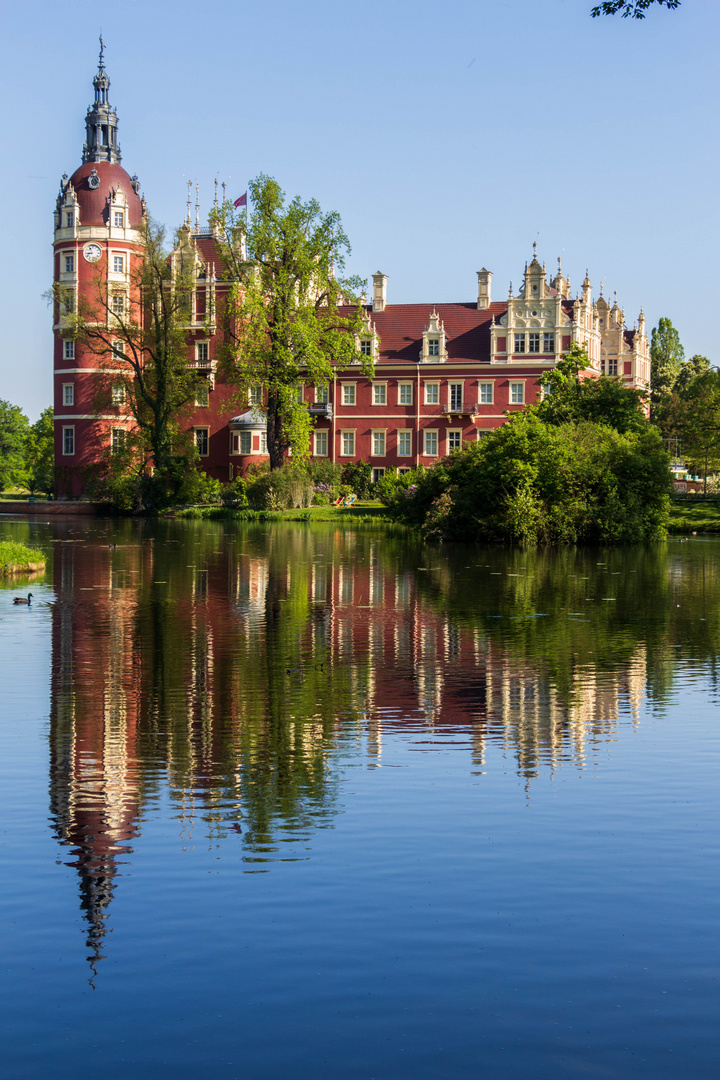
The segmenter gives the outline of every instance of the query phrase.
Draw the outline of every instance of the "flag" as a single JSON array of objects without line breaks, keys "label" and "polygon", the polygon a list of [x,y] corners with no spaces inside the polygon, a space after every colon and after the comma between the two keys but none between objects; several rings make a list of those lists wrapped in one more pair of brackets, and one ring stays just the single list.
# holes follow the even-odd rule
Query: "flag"
[{"label": "flag", "polygon": [[234,208],[243,207],[241,206],[247,207],[247,192],[240,196],[234,203]]}]

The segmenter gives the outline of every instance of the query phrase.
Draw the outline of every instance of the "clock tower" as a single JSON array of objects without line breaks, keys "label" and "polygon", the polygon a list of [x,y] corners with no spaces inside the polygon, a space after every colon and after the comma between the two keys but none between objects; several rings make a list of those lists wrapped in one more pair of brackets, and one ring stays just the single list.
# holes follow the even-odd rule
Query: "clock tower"
[{"label": "clock tower", "polygon": [[71,333],[74,312],[98,311],[97,317],[110,327],[129,313],[135,301],[133,283],[144,252],[140,228],[146,211],[137,176],[130,176],[121,165],[117,115],[109,101],[110,82],[104,64],[104,44],[101,37],[98,69],[93,81],[94,99],[86,114],[86,138],[80,167],[69,177],[63,174],[54,214],[54,397],[56,486],[60,498],[80,498],[113,442],[113,430],[123,431],[129,422],[120,393],[98,416],[96,401],[100,385],[100,372],[107,368],[107,359],[74,340]]}]

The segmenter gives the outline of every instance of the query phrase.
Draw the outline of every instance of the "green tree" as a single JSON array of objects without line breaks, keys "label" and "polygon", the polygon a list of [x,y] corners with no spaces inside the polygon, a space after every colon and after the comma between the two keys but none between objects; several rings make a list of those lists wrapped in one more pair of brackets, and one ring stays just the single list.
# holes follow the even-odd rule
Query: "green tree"
[{"label": "green tree", "polygon": [[706,488],[708,474],[720,471],[720,371],[712,369],[698,376],[680,393],[673,395],[671,416],[674,421],[674,432],[679,440],[686,466],[691,472],[703,476]]},{"label": "green tree", "polygon": [[544,422],[557,425],[569,422],[585,421],[607,425],[622,433],[643,431],[648,425],[645,410],[647,395],[643,391],[625,386],[622,380],[615,377],[579,378],[579,372],[588,368],[589,362],[586,347],[575,342],[551,372],[543,377],[542,384],[545,391],[544,401],[533,408]]},{"label": "green tree", "polygon": [[637,19],[644,19],[646,10],[654,3],[672,10],[680,6],[681,0],[603,0],[603,2],[593,7],[591,13],[593,18],[603,15],[621,14],[623,18],[631,17]]},{"label": "green tree", "polygon": [[651,400],[654,419],[656,407],[673,389],[682,369],[684,358],[684,349],[680,342],[679,336],[670,319],[663,317],[652,331],[651,342]]},{"label": "green tree", "polygon": [[[173,500],[186,478],[188,462],[197,456],[181,426],[182,416],[189,411],[206,376],[189,366],[187,352],[192,284],[197,258],[187,230],[179,230],[173,252],[168,251],[163,227],[145,218],[141,226],[145,254],[131,277],[129,296],[107,287],[99,267],[94,293],[76,312],[66,315],[64,330],[91,349],[100,361],[95,407],[98,413],[132,417],[121,446],[116,446],[117,458],[109,463],[110,471],[131,468],[144,480],[146,500],[157,506]],[[149,475],[151,463],[154,467],[152,482]]]},{"label": "green tree", "polygon": [[271,470],[281,467],[289,447],[300,459],[308,454],[313,420],[298,395],[304,381],[326,388],[336,369],[357,361],[363,374],[372,375],[372,359],[359,353],[356,337],[366,325],[360,299],[363,283],[359,278],[341,278],[350,245],[337,213],[323,213],[315,199],[304,203],[297,197],[286,205],[285,195],[275,180],[261,174],[249,186],[251,214],[237,213],[228,202],[214,214],[213,223],[220,236],[225,275],[229,282],[222,320],[225,338],[224,370],[243,398],[251,386],[263,386],[267,421],[267,441]]},{"label": "green tree", "polygon": [[687,360],[683,361],[681,368],[674,385],[674,390],[682,395],[687,391],[695,379],[705,375],[710,369],[710,359],[699,354],[695,354]]},{"label": "green tree", "polygon": [[27,461],[26,454],[29,429],[29,421],[21,409],[4,400],[0,400],[0,490],[18,486],[25,486],[27,479]]},{"label": "green tree", "polygon": [[29,429],[26,447],[26,465],[27,487],[31,494],[38,492],[52,493],[54,485],[54,412],[52,407],[47,407],[41,414],[39,418]]}]

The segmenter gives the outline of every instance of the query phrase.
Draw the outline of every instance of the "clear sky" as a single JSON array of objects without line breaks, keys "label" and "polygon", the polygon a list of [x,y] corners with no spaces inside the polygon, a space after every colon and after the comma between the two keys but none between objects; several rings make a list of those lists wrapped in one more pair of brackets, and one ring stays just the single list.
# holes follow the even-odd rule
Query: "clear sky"
[{"label": "clear sky", "polygon": [[184,218],[187,180],[199,182],[203,217],[210,206],[216,176],[235,198],[260,171],[275,176],[289,195],[316,196],[324,210],[339,210],[353,249],[348,269],[367,278],[378,269],[389,275],[390,302],[470,301],[476,298],[476,269],[493,270],[493,299],[506,298],[510,279],[517,291],[534,239],[552,274],[560,253],[574,292],[588,267],[594,292],[617,293],[631,326],[643,303],[649,327],[666,315],[677,326],[687,354],[702,353],[718,365],[718,231],[720,2],[685,0],[676,12],[651,8],[645,21],[589,17],[593,0],[391,0],[363,6],[327,0],[131,1],[109,6],[87,1],[26,0],[3,11],[3,36],[0,197],[4,211],[2,289],[5,305],[0,394],[35,418],[51,400],[51,330],[45,292],[51,284],[53,211],[61,175],[79,166],[101,30],[125,169],[138,174],[153,217],[174,229]]}]

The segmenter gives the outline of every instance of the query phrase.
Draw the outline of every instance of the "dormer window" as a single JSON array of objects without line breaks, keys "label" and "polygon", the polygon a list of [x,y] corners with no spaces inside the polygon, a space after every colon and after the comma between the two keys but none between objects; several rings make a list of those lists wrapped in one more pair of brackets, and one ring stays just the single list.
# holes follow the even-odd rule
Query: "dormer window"
[{"label": "dormer window", "polygon": [[115,211],[113,215],[113,221],[114,227],[119,228],[123,228],[124,220],[124,216],[123,212],[119,211]]},{"label": "dormer window", "polygon": [[423,332],[423,345],[420,357],[421,361],[428,361],[441,362],[447,360],[446,345],[446,338],[443,325],[437,312],[433,311]]},{"label": "dormer window", "polygon": [[372,356],[372,339],[368,337],[365,337],[360,339],[360,351],[361,355],[369,357]]},{"label": "dormer window", "polygon": [[66,228],[74,228],[74,212],[67,212],[66,215]]}]

